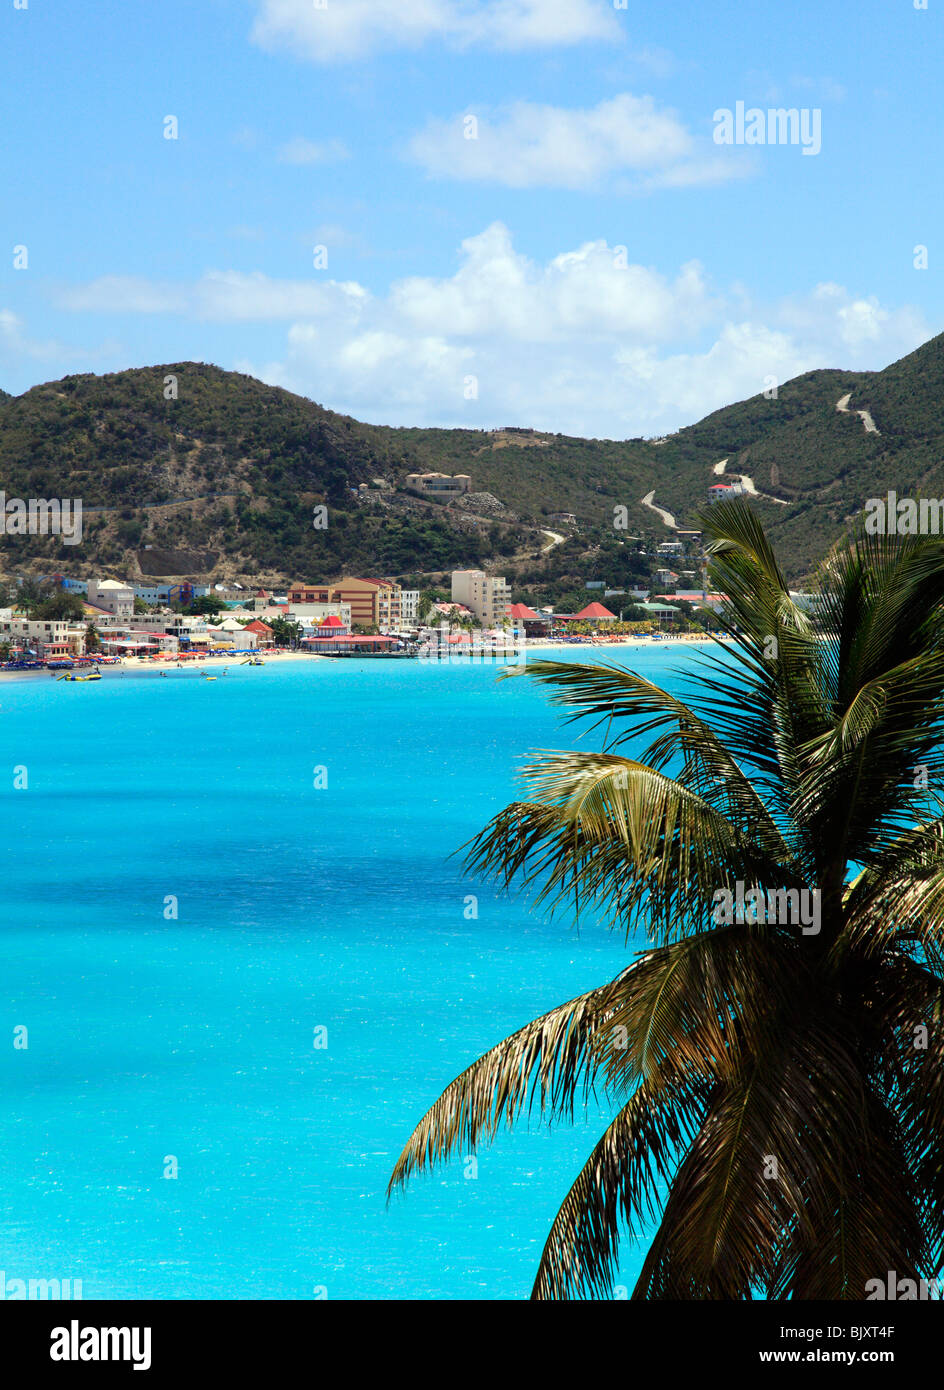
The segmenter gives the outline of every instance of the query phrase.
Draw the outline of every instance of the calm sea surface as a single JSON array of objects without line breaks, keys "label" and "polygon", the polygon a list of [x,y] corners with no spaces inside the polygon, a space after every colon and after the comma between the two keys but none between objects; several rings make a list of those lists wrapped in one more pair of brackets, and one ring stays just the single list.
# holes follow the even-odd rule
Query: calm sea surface
[{"label": "calm sea surface", "polygon": [[[597,745],[562,724],[539,689],[527,679],[496,681],[496,665],[315,661],[229,670],[212,684],[191,673],[112,673],[87,689],[45,678],[0,685],[3,886],[0,991],[0,1268],[8,1278],[80,1278],[87,1298],[280,1298],[429,1299],[526,1298],[550,1222],[611,1112],[599,1107],[551,1133],[535,1119],[479,1151],[477,1177],[460,1160],[419,1179],[387,1208],[384,1184],[409,1130],[445,1085],[491,1044],[547,1009],[612,977],[631,957],[621,937],[595,925],[546,919],[466,878],[452,854],[514,795],[514,770],[531,749]],[[627,663],[667,685],[687,652],[658,649],[567,657]],[[619,1278],[630,1288],[642,1254],[627,1242]],[[28,789],[14,789],[14,768],[27,768]],[[28,1028],[28,1049],[12,1045],[19,1026]],[[478,919],[466,917],[468,894],[478,896]],[[314,1048],[315,1028],[327,1029],[327,1048]],[[162,1176],[173,1155],[179,1176]]]}]

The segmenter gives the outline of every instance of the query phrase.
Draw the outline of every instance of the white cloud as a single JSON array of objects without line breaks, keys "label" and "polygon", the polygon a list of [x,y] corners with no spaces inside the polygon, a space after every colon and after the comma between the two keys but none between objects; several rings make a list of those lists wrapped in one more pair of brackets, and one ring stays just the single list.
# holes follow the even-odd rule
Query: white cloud
[{"label": "white cloud", "polygon": [[588,109],[571,109],[521,102],[493,115],[470,110],[450,120],[433,120],[409,142],[408,154],[431,175],[492,182],[518,188],[547,187],[570,189],[593,189],[605,185],[613,192],[612,178],[624,178],[623,192],[635,187],[677,186],[719,182],[751,172],[745,163],[720,153],[706,137],[699,139],[692,135],[672,109],[659,107],[652,97],[622,93]]},{"label": "white cloud", "polygon": [[309,165],[335,162],[349,157],[349,151],[344,143],[336,138],[323,141],[314,141],[301,137],[295,137],[281,147],[278,157],[280,162],[297,165]]},{"label": "white cloud", "polygon": [[0,308],[0,386],[13,393],[27,389],[39,380],[53,379],[65,373],[101,370],[104,363],[111,367],[122,349],[115,340],[105,340],[93,348],[48,338],[36,338],[21,317],[9,308]]},{"label": "white cloud", "polygon": [[711,313],[711,298],[697,262],[683,266],[673,282],[654,270],[629,263],[626,248],[608,246],[605,241],[591,242],[554,258],[541,268],[515,250],[508,228],[499,222],[461,243],[462,262],[456,274],[446,279],[412,276],[392,286],[388,304],[399,319],[424,332],[447,326],[453,336],[466,338],[497,333],[512,341],[535,343],[559,341],[585,335],[595,339],[624,335],[662,340],[700,329]]},{"label": "white cloud", "polygon": [[357,313],[369,297],[366,290],[351,282],[274,280],[260,272],[209,271],[191,286],[147,281],[139,277],[105,276],[82,286],[62,292],[56,299],[61,307],[75,311],[107,313],[171,314],[218,322],[265,321]]},{"label": "white cloud", "polygon": [[37,340],[29,334],[21,317],[11,310],[3,307],[0,311],[0,361],[12,363],[24,357],[39,361],[53,361],[66,357],[75,350],[55,340]]},{"label": "white cloud", "polygon": [[918,311],[906,309],[891,311],[882,307],[875,297],[853,296],[843,287],[832,282],[818,284],[812,293],[803,300],[787,302],[779,307],[779,316],[795,335],[808,338],[820,336],[828,330],[835,333],[844,355],[868,352],[873,346],[887,341],[890,336],[900,344],[913,339],[920,341],[925,326]]},{"label": "white cloud", "polygon": [[75,311],[110,313],[123,313],[130,312],[142,314],[161,313],[186,314],[190,306],[190,299],[185,288],[170,283],[166,284],[134,276],[111,275],[100,277],[87,284],[63,291],[55,297],[60,307]]},{"label": "white cloud", "polygon": [[764,304],[742,286],[716,287],[696,261],[669,273],[633,262],[627,250],[594,240],[538,263],[517,250],[507,228],[498,222],[462,242],[458,267],[450,277],[405,277],[377,296],[355,283],[278,281],[261,274],[211,272],[189,287],[105,280],[72,292],[62,301],[75,309],[136,308],[228,323],[286,322],[284,349],[276,360],[253,361],[243,338],[237,367],[359,418],[387,424],[488,426],[515,422],[571,434],[619,438],[670,431],[725,404],[760,393],[773,377],[779,383],[817,367],[878,368],[912,350],[930,336],[919,313],[908,308],[893,309],[836,284],[824,284],[774,305]]},{"label": "white cloud", "polygon": [[417,47],[436,38],[457,47],[482,46],[495,49],[516,50],[574,44],[589,39],[614,40],[621,32],[609,0],[327,0],[321,8],[309,0],[257,0],[257,11],[251,38],[266,50],[287,51],[317,62],[348,61],[382,50]]}]

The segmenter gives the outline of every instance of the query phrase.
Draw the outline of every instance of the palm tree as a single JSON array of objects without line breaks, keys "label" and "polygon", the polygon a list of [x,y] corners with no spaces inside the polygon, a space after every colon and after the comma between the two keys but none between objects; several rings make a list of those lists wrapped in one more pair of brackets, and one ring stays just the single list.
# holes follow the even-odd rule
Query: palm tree
[{"label": "palm tree", "polygon": [[[944,1241],[944,820],[936,790],[944,784],[944,542],[857,535],[823,563],[814,618],[794,602],[750,503],[718,503],[704,519],[713,588],[728,595],[725,646],[700,660],[681,700],[625,668],[541,661],[527,669],[576,720],[590,718],[606,730],[603,751],[544,753],[525,772],[527,797],[507,807],[470,843],[468,865],[504,883],[531,886],[548,909],[591,907],[628,934],[645,931],[646,945],[616,979],[550,1011],[492,1048],[451,1083],[415,1129],[394,1168],[391,1191],[455,1151],[466,1152],[534,1107],[549,1121],[572,1119],[576,1105],[599,1085],[616,1112],[569,1191],[547,1237],[531,1296],[540,1300],[609,1294],[621,1237],[653,1234],[633,1296],[637,1299],[864,1299],[870,1279],[935,1277]],[[818,905],[816,926],[801,927],[792,908],[802,895]],[[739,882],[756,910],[724,911],[719,906]],[[642,735],[650,741],[638,758],[624,745]]]}]

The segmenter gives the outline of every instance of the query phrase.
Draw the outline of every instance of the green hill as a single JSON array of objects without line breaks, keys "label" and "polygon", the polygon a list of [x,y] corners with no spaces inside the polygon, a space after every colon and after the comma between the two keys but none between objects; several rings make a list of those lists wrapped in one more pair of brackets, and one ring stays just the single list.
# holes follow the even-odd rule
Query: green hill
[{"label": "green hill", "polygon": [[[0,537],[0,563],[6,569],[54,567],[85,575],[103,567],[148,573],[149,554],[194,551],[216,557],[214,574],[265,578],[326,577],[345,572],[413,574],[501,560],[517,576],[590,578],[605,561],[608,581],[619,583],[613,506],[628,508],[630,532],[650,542],[673,534],[641,499],[648,493],[684,527],[696,526],[710,484],[743,475],[751,479],[784,566],[792,577],[806,573],[869,498],[894,487],[901,495],[938,495],[944,443],[944,334],[880,372],[816,371],[783,385],[773,400],[760,395],[723,408],[661,442],[589,440],[558,435],[369,426],[236,372],[190,363],[64,378],[13,397],[0,393],[0,482],[8,497],[82,497],[86,518],[83,544],[72,548],[51,537]],[[465,507],[422,500],[403,487],[407,473],[431,470],[470,473],[475,494],[490,493],[504,504],[504,511],[475,498]],[[553,512],[575,513],[580,533],[539,562],[540,529]],[[328,506],[327,530],[313,527],[313,507]],[[177,378],[177,399],[165,399],[166,379]],[[868,411],[876,429],[870,432],[858,411]],[[713,471],[726,458],[723,477]],[[848,395],[848,410],[835,408]]]},{"label": "green hill", "polygon": [[[293,574],[334,574],[354,568],[379,573],[479,563],[497,550],[486,527],[445,524],[437,508],[405,497],[397,508],[363,506],[352,495],[352,490],[376,477],[401,478],[416,465],[402,445],[310,401],[245,376],[202,364],[180,363],[101,376],[72,376],[0,401],[0,479],[8,497],[81,497],[84,514],[83,544],[72,548],[49,536],[0,538],[0,561],[8,571],[31,562],[84,574],[104,566],[148,573],[149,551],[206,551],[218,556],[217,574],[287,577]],[[314,529],[314,506],[329,506],[328,529]],[[178,398],[165,400],[165,382],[176,377]]]}]

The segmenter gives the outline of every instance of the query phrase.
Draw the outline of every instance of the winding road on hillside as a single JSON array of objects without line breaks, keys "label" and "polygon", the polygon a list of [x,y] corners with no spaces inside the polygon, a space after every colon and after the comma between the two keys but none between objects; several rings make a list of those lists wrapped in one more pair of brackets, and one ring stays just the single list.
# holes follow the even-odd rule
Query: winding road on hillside
[{"label": "winding road on hillside", "polygon": [[741,474],[740,477],[741,485],[748,494],[782,505],[790,505],[784,500],[759,491],[755,486],[753,479],[749,475]]},{"label": "winding road on hillside", "polygon": [[654,488],[640,500],[640,504],[645,506],[659,515],[665,525],[671,529],[680,530],[672,513],[656,505],[653,500],[654,496]]},{"label": "winding road on hillside", "polygon": [[[759,497],[781,505],[789,505],[784,500],[759,491],[756,487],[753,478],[745,474],[738,474],[742,488],[750,495]],[[719,477],[724,474],[729,459],[725,458],[713,465],[712,474]]]},{"label": "winding road on hillside", "polygon": [[547,554],[558,545],[564,542],[565,536],[546,529],[542,528],[542,533],[550,539],[548,544],[542,548],[542,553]]},{"label": "winding road on hillside", "polygon": [[836,410],[842,413],[855,413],[861,418],[866,433],[880,434],[871,414],[868,410],[858,410],[850,411],[849,402],[852,393],[850,392],[842,396],[836,404]]}]

